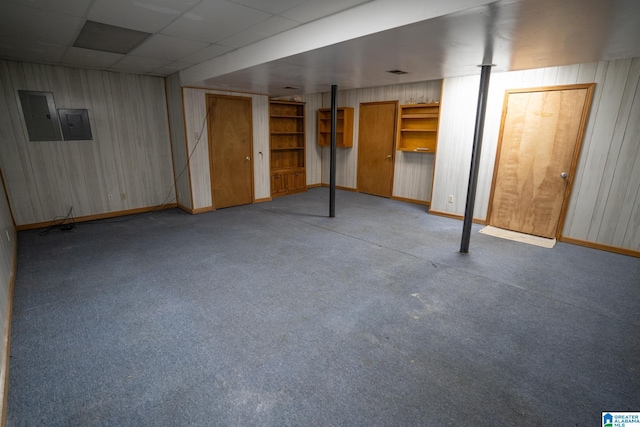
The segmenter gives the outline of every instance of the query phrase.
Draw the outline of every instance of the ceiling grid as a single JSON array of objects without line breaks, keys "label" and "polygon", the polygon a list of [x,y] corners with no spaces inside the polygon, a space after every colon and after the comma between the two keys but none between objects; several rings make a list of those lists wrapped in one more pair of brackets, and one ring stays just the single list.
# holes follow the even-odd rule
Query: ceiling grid
[{"label": "ceiling grid", "polygon": [[[344,88],[368,87],[477,74],[477,67],[490,51],[497,71],[537,68],[640,56],[640,2],[635,0],[325,0],[0,0],[0,58],[22,61],[161,76],[179,72],[182,84],[277,95],[289,95],[293,86],[306,93],[326,90],[334,83]],[[145,40],[123,53],[74,46],[82,28],[91,22],[149,33]],[[407,74],[393,75],[385,71],[401,69]]]}]

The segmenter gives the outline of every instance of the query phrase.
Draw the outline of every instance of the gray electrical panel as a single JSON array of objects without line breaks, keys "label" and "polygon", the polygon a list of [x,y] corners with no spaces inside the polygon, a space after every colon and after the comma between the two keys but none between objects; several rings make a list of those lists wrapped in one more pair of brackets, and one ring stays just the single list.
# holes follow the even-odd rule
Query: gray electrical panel
[{"label": "gray electrical panel", "polygon": [[63,134],[65,140],[92,140],[92,135],[89,119],[88,112],[86,109],[58,109],[58,113]]},{"label": "gray electrical panel", "polygon": [[19,95],[30,141],[58,141],[62,140],[53,94],[49,92],[19,90]]}]

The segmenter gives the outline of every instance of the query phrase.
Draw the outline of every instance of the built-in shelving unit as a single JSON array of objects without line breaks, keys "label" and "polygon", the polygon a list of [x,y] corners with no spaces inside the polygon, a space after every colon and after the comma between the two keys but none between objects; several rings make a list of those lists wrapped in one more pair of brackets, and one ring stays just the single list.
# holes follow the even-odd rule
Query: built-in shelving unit
[{"label": "built-in shelving unit", "polygon": [[270,105],[270,156],[271,190],[272,197],[298,192],[306,190],[305,153],[305,104],[300,102],[271,100]]},{"label": "built-in shelving unit", "polygon": [[[353,146],[353,127],[354,109],[351,107],[338,107],[336,121],[336,147],[343,148],[348,148]],[[331,108],[318,109],[317,137],[319,146],[330,146],[331,140]]]},{"label": "built-in shelving unit", "polygon": [[401,151],[427,153],[435,153],[437,146],[440,103],[431,103],[429,104],[417,104],[401,105],[399,109],[398,129],[397,150]]}]

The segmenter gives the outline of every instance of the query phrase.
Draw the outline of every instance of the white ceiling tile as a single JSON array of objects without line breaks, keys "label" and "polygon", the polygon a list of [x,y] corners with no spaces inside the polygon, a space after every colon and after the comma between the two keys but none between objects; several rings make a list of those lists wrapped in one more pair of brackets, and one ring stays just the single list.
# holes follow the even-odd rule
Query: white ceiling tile
[{"label": "white ceiling tile", "polygon": [[94,50],[75,47],[69,47],[66,51],[61,61],[63,64],[81,67],[106,69],[124,57],[124,55],[115,53]]},{"label": "white ceiling tile", "polygon": [[50,63],[58,63],[65,52],[65,46],[35,41],[20,40],[5,38],[0,38],[0,57],[16,60],[29,62]]},{"label": "white ceiling tile", "polygon": [[62,14],[81,17],[85,16],[87,9],[93,0],[6,0],[7,3],[12,3],[44,10],[61,13]]},{"label": "white ceiling tile", "polygon": [[44,41],[58,45],[67,45],[71,44],[73,36],[80,27],[82,20],[80,17],[75,17],[42,10],[10,3],[2,3],[2,13],[0,13],[0,38],[22,39],[36,41]]},{"label": "white ceiling tile", "polygon": [[124,57],[119,61],[108,69],[111,71],[119,71],[124,72],[146,74],[165,66],[173,61],[148,58],[142,58],[129,55]]},{"label": "white ceiling tile", "polygon": [[180,60],[184,62],[190,63],[190,65],[194,65],[221,55],[230,51],[234,49],[228,46],[224,46],[213,44],[191,55],[185,57]]},{"label": "white ceiling tile", "polygon": [[194,64],[190,64],[180,61],[176,61],[152,71],[148,74],[159,76],[165,76],[173,74],[181,70],[189,67]]},{"label": "white ceiling tile", "polygon": [[220,44],[237,48],[248,45],[255,42],[293,28],[301,24],[299,22],[277,16],[274,16],[251,27],[220,41]]},{"label": "white ceiling tile", "polygon": [[205,0],[185,14],[162,31],[162,33],[184,38],[214,43],[270,17],[271,15],[257,10],[223,0]]},{"label": "white ceiling tile", "polygon": [[305,2],[307,0],[230,0],[236,3],[241,4],[250,7],[270,13],[278,14],[284,11],[292,8]]},{"label": "white ceiling tile", "polygon": [[89,13],[88,18],[95,21],[108,24],[152,33],[158,31],[177,18],[184,12],[188,10],[196,4],[199,0],[142,0],[138,1],[126,0],[96,0]]},{"label": "white ceiling tile", "polygon": [[367,2],[372,0],[327,0],[319,1],[309,0],[304,3],[280,14],[282,16],[303,23],[310,22],[336,13]]},{"label": "white ceiling tile", "polygon": [[202,42],[177,38],[160,34],[155,34],[147,39],[139,46],[129,53],[135,56],[172,60],[178,60],[205,48],[210,44]]}]

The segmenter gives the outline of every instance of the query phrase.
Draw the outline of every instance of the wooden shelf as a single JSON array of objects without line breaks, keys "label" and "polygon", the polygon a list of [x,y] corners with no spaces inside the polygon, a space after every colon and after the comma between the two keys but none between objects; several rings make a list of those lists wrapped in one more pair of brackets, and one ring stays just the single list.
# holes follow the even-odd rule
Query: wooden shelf
[{"label": "wooden shelf", "polygon": [[277,173],[288,173],[293,170],[300,171],[304,170],[303,169],[296,166],[291,166],[287,167],[280,167],[272,172]]},{"label": "wooden shelf", "polygon": [[[341,148],[348,148],[353,146],[353,125],[354,109],[351,107],[338,107],[336,121],[336,147]],[[317,138],[319,146],[330,146],[331,138],[331,109],[328,108],[318,109]]]},{"label": "wooden shelf", "polygon": [[306,191],[305,150],[306,135],[305,130],[305,104],[301,102],[271,100],[269,105],[270,145],[271,197]]},{"label": "wooden shelf", "polygon": [[438,118],[440,114],[429,113],[417,114],[419,113],[416,113],[412,114],[405,114],[401,116],[401,118],[405,119],[414,119],[433,118]]},{"label": "wooden shelf", "polygon": [[437,145],[440,103],[431,103],[429,104],[415,104],[401,105],[399,109],[398,122],[398,127],[397,150],[405,152],[426,153],[436,153]]},{"label": "wooden shelf", "polygon": [[398,151],[409,152],[428,153],[432,153],[435,151],[429,147],[417,147],[412,149],[408,148],[399,148]]}]

